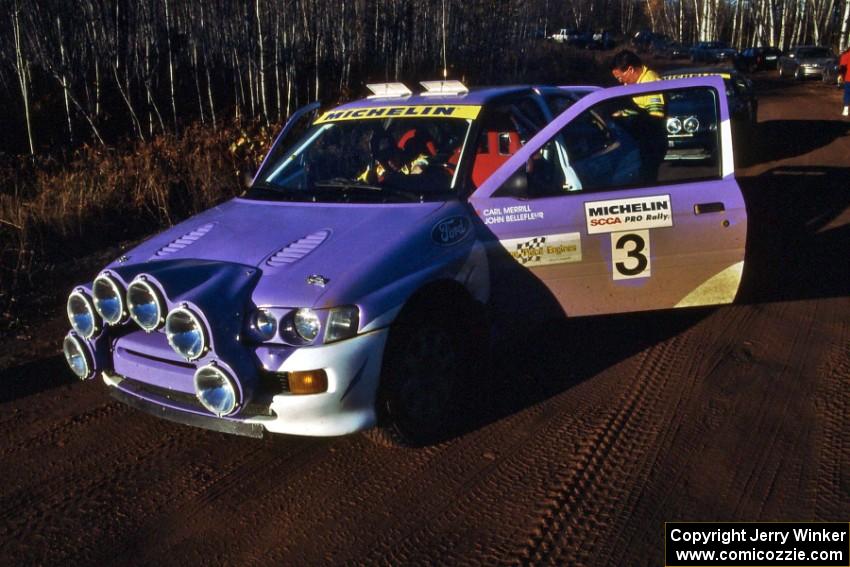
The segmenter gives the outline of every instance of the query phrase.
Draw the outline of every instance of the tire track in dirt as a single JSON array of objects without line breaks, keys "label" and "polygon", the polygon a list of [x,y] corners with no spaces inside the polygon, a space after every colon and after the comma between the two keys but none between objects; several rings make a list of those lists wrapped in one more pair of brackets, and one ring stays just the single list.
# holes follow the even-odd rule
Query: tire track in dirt
[{"label": "tire track in dirt", "polygon": [[[764,306],[725,309],[717,313],[735,324],[728,335],[704,336],[702,340],[715,346],[696,363],[697,378],[692,394],[678,413],[690,417],[675,425],[668,440],[657,448],[659,456],[641,499],[629,515],[622,518],[623,528],[598,557],[602,564],[626,564],[638,557],[645,558],[649,565],[661,561],[662,522],[674,520],[699,521],[741,519],[756,520],[805,519],[801,516],[789,517],[780,510],[801,508],[798,502],[785,502],[781,493],[797,495],[805,482],[800,480],[808,436],[797,425],[802,419],[782,407],[795,402],[794,412],[806,411],[806,393],[812,373],[794,375],[794,361],[801,362],[800,353],[812,350],[823,331],[816,326],[822,315],[807,307],[788,304],[772,304]],[[798,337],[783,336],[781,343],[769,333],[783,323],[793,326]],[[791,387],[776,388],[776,371],[789,372],[782,383]],[[657,537],[647,537],[646,525],[657,526]],[[735,311],[748,313],[742,320]],[[762,401],[756,406],[746,399]]]},{"label": "tire track in dirt", "polygon": [[[276,482],[285,483],[290,475],[295,474],[323,453],[322,449],[326,444],[321,438],[295,439],[284,448],[272,445],[267,441],[252,441],[245,453],[233,459],[235,466],[197,486],[194,492],[182,501],[169,506],[165,514],[159,514],[135,526],[131,537],[107,555],[96,558],[94,564],[109,564],[112,557],[122,558],[118,564],[127,564],[129,557],[132,564],[164,564],[162,555],[168,556],[168,551],[193,534],[197,526],[191,521],[209,509],[215,509],[218,501],[228,495],[249,493],[249,489],[263,473],[273,474]],[[150,546],[150,542],[158,542],[155,548]]]},{"label": "tire track in dirt", "polygon": [[[388,540],[396,542],[407,541],[407,533],[421,527],[423,518],[440,518],[442,509],[452,504],[459,495],[468,494],[470,487],[492,472],[498,463],[481,457],[469,459],[470,455],[480,455],[487,452],[483,447],[498,445],[500,454],[509,455],[521,448],[526,439],[552,418],[552,408],[533,407],[510,418],[511,426],[499,428],[500,435],[479,431],[431,449],[426,459],[410,459],[412,452],[388,450],[367,446],[366,450],[377,460],[372,469],[382,469],[386,476],[369,479],[368,485],[358,485],[358,500],[381,502],[380,510],[350,507],[351,512],[341,509],[346,503],[345,495],[330,492],[323,498],[309,500],[317,508],[339,513],[340,520],[336,539],[325,552],[331,559],[337,555],[360,557],[364,561],[398,561],[397,546],[387,545]],[[294,559],[282,549],[273,549],[256,563],[279,564]],[[304,563],[311,563],[316,558],[303,557]],[[386,526],[386,518],[395,519],[390,527]],[[272,527],[269,531],[274,532],[279,527]],[[428,498],[422,498],[422,494],[429,494]],[[362,452],[364,447],[354,448]]]},{"label": "tire track in dirt", "polygon": [[616,505],[622,502],[623,491],[628,489],[625,481],[632,477],[638,456],[646,451],[650,444],[646,431],[642,431],[657,405],[663,401],[663,390],[674,368],[682,364],[682,352],[688,337],[687,331],[650,349],[644,354],[632,387],[628,388],[589,437],[583,439],[579,451],[579,461],[567,470],[560,471],[547,498],[548,502],[539,512],[540,520],[525,544],[511,560],[524,565],[541,563],[586,564],[589,558],[588,550],[607,526],[607,521]]},{"label": "tire track in dirt", "polygon": [[817,428],[814,449],[818,464],[816,478],[813,483],[815,488],[814,507],[814,519],[821,521],[846,521],[850,508],[850,443],[847,436],[847,417],[850,413],[850,333],[850,325],[843,321],[840,325],[839,340],[829,345],[829,352],[817,372],[823,377],[813,402],[818,414],[823,417]]},{"label": "tire track in dirt", "polygon": [[[49,532],[64,538],[59,527],[88,513],[77,504],[97,502],[91,508],[102,507],[107,514],[114,502],[110,502],[111,496],[121,494],[125,488],[125,479],[133,479],[144,484],[145,472],[159,462],[175,460],[196,442],[198,433],[188,428],[178,428],[165,423],[153,423],[145,416],[141,422],[136,422],[132,416],[97,433],[79,432],[82,439],[92,439],[100,436],[114,438],[114,442],[102,444],[98,451],[84,450],[67,454],[65,459],[45,463],[40,469],[31,467],[24,482],[18,482],[15,490],[0,496],[0,521],[4,541],[11,542],[24,542],[36,535],[43,537]],[[40,533],[33,530],[38,525],[50,527]],[[77,535],[79,545],[84,545],[87,538]],[[74,487],[70,494],[62,488],[68,486]],[[38,460],[28,461],[38,465]]]}]

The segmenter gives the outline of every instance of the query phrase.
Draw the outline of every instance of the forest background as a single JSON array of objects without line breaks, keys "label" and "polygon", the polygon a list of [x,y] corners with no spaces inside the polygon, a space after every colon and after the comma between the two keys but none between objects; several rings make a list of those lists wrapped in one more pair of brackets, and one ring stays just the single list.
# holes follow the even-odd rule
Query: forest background
[{"label": "forest background", "polygon": [[136,239],[240,192],[243,175],[252,172],[286,117],[303,104],[318,99],[326,105],[365,95],[365,83],[401,80],[411,84],[445,75],[471,84],[606,82],[602,54],[578,51],[544,39],[561,27],[592,31],[607,30],[624,42],[638,30],[653,30],[685,43],[719,38],[738,48],[762,45],[820,44],[841,51],[850,44],[850,0],[191,0],[0,0],[0,214],[0,328],[15,326],[15,297],[71,261],[106,245]]}]

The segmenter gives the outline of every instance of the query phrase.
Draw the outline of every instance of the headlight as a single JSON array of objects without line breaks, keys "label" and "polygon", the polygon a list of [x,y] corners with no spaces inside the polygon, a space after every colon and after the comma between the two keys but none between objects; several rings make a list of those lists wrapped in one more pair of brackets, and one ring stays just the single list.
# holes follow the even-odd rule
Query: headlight
[{"label": "headlight", "polygon": [[93,305],[89,297],[81,290],[75,290],[69,296],[67,303],[67,314],[72,328],[81,336],[86,339],[89,339],[95,335],[99,328],[99,322]]},{"label": "headlight", "polygon": [[158,292],[151,284],[144,280],[138,279],[129,285],[127,293],[127,301],[130,317],[145,331],[150,332],[158,328],[162,322],[162,301]]},{"label": "headlight", "polygon": [[669,134],[678,134],[682,129],[682,123],[680,119],[676,117],[668,118],[666,127]]},{"label": "headlight", "polygon": [[74,374],[81,379],[85,379],[89,377],[92,367],[87,349],[83,345],[79,338],[69,333],[65,338],[63,342],[63,351],[66,361]]},{"label": "headlight", "polygon": [[166,318],[165,331],[168,342],[175,351],[189,361],[199,358],[206,351],[207,343],[205,330],[199,318],[193,313],[184,307],[180,307],[171,311]]},{"label": "headlight", "polygon": [[105,322],[111,325],[119,323],[124,317],[124,302],[122,290],[118,283],[111,277],[105,274],[101,274],[94,281],[92,288],[92,292],[95,309]]},{"label": "headlight", "polygon": [[698,119],[694,115],[686,119],[683,124],[684,130],[692,134],[698,130],[700,124]]},{"label": "headlight", "polygon": [[313,341],[318,335],[321,329],[321,323],[316,313],[311,309],[298,309],[295,313],[293,320],[295,329],[299,337],[308,342]]},{"label": "headlight", "polygon": [[225,370],[213,364],[200,367],[194,374],[194,384],[196,396],[202,405],[212,413],[218,416],[230,414],[235,410],[239,402],[239,394],[235,381]]},{"label": "headlight", "polygon": [[265,309],[259,309],[251,315],[249,323],[251,333],[256,340],[265,341],[271,340],[275,336],[277,329],[277,320],[273,314]]},{"label": "headlight", "polygon": [[328,316],[325,338],[326,343],[342,340],[356,335],[359,325],[359,309],[355,306],[344,306],[331,309]]}]

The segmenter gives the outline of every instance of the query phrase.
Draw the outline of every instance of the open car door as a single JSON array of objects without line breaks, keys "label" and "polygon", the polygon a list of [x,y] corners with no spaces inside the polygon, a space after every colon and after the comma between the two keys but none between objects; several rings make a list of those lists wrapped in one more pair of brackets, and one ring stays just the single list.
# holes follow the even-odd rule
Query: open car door
[{"label": "open car door", "polygon": [[[482,239],[488,244],[494,301],[516,301],[517,290],[505,274],[519,271],[543,283],[567,315],[584,315],[730,303],[736,296],[743,268],[747,226],[745,203],[734,176],[731,129],[724,84],[720,77],[703,77],[610,88],[588,94],[551,122],[477,188],[469,200],[481,222]],[[664,98],[665,116],[651,116],[640,107],[641,98],[659,92]]]}]

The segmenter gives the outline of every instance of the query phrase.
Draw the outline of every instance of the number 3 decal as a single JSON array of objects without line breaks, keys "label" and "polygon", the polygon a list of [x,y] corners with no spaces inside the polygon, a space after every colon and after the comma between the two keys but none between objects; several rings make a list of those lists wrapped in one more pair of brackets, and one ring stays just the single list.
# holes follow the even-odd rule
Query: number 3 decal
[{"label": "number 3 decal", "polygon": [[625,233],[611,233],[613,280],[649,277],[651,276],[649,230],[641,230]]}]

